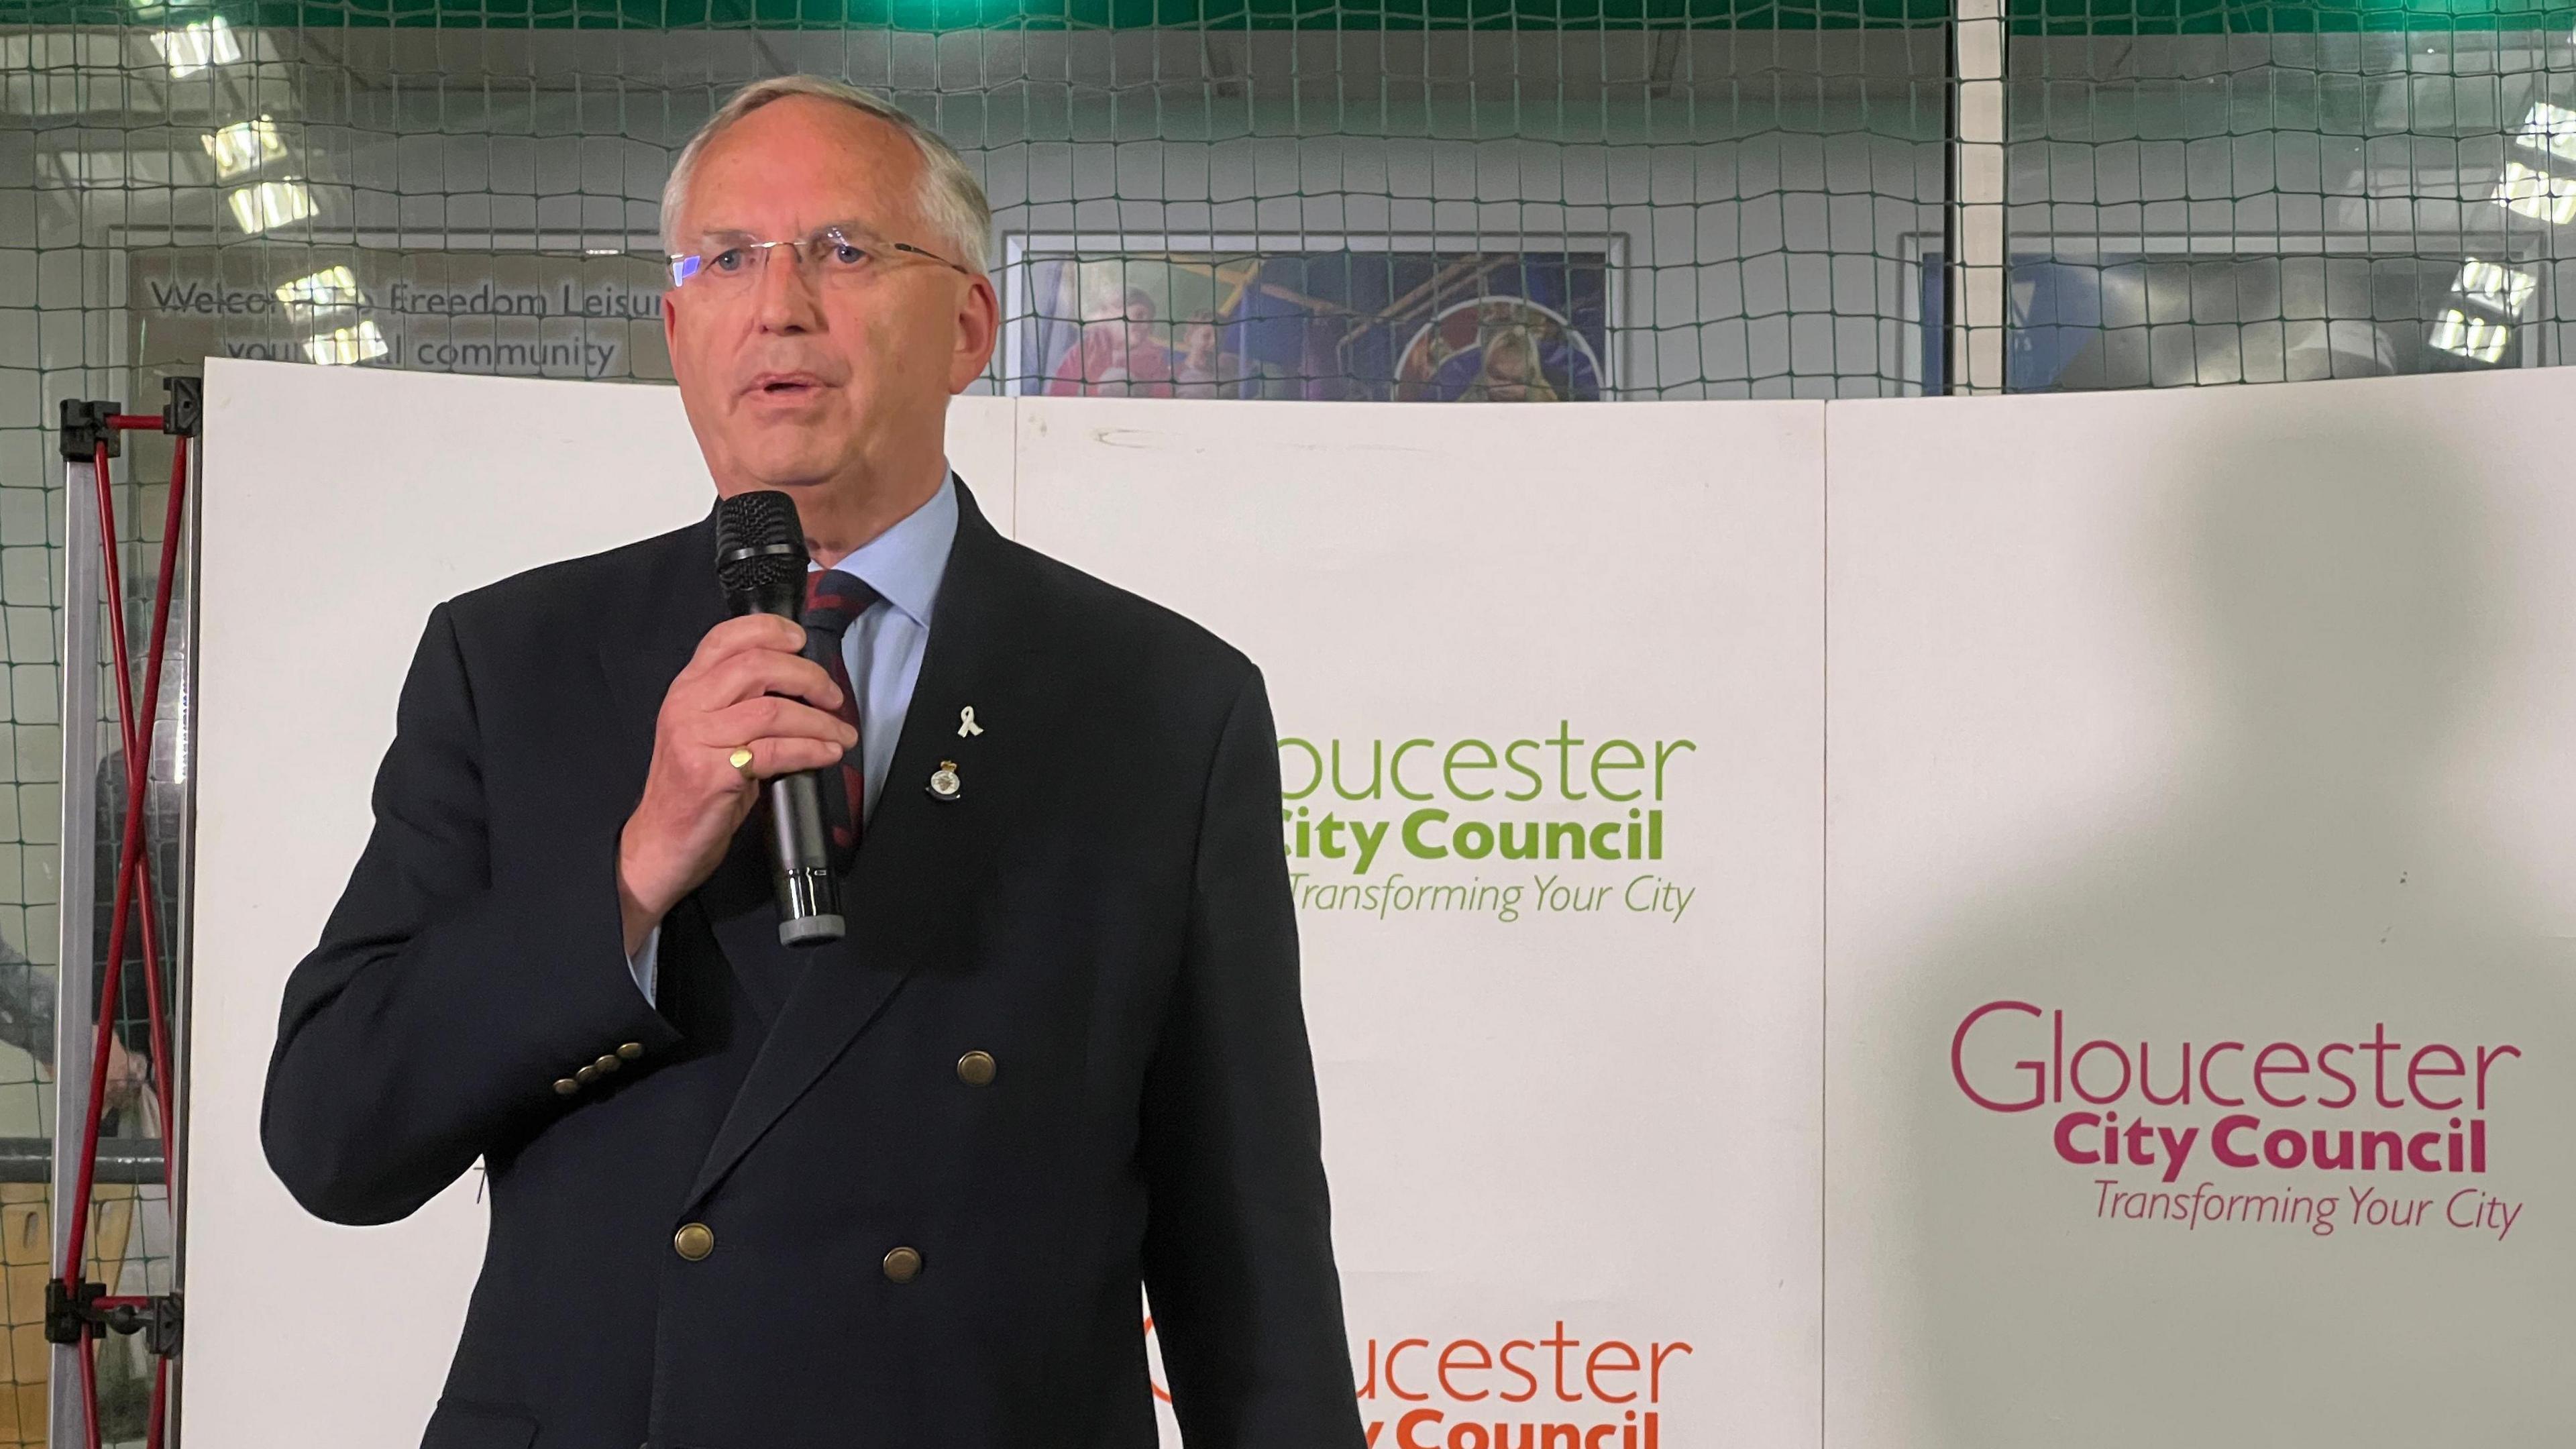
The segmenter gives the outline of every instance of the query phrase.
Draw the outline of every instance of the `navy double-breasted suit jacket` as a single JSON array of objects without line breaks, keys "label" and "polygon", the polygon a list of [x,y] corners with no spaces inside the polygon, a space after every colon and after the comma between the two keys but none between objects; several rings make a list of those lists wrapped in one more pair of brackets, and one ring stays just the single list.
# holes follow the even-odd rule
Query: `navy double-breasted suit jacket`
[{"label": "navy double-breasted suit jacket", "polygon": [[[1362,1442],[1341,1315],[1279,817],[1275,734],[1260,674],[1242,655],[1183,619],[1002,538],[966,496],[911,709],[844,893],[850,936],[812,951],[782,948],[756,825],[664,924],[655,1005],[629,975],[613,876],[619,831],[641,791],[663,692],[725,607],[713,578],[713,522],[519,576],[447,602],[429,617],[374,791],[375,829],[319,942],[287,985],[261,1125],[271,1166],[307,1209],[346,1224],[401,1219],[482,1159],[492,1216],[486,1259],[425,1449],[1142,1448],[1155,1438],[1138,1288],[1148,1287],[1175,1409],[1193,1449],[1355,1449]],[[952,799],[924,788],[945,761],[961,782]]]}]

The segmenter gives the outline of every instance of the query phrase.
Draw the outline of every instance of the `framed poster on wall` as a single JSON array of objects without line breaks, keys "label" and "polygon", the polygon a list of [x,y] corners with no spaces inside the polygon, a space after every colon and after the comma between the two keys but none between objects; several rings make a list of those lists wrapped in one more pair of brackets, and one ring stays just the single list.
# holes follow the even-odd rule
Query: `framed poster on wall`
[{"label": "framed poster on wall", "polygon": [[1618,236],[1568,236],[1549,249],[1496,251],[1472,238],[1441,236],[1143,236],[1118,235],[1006,235],[1002,390],[1014,395],[1404,401],[1598,401],[1617,387],[1609,330],[1622,246]]}]

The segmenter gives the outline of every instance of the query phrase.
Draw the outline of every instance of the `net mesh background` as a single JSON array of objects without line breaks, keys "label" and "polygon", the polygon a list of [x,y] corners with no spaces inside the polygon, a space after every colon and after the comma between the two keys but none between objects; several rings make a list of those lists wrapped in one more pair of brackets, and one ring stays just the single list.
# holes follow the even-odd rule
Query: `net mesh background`
[{"label": "net mesh background", "polygon": [[[740,83],[805,70],[886,92],[957,145],[994,199],[1006,335],[985,390],[1195,397],[1577,401],[1910,395],[1944,388],[1943,242],[1954,88],[1948,6],[1917,0],[1034,0],[376,0],[206,6],[0,2],[0,611],[0,1139],[49,1131],[49,1063],[24,1022],[53,991],[60,793],[57,713],[64,499],[53,422],[59,399],[103,397],[157,410],[162,375],[197,372],[208,355],[657,383],[671,375],[659,336],[659,190],[675,147]],[[2015,0],[2007,13],[2007,385],[2014,390],[2197,385],[2555,363],[2560,353],[2559,228],[2576,218],[2576,111],[2567,10],[2493,3],[2224,4],[2190,0]],[[13,1402],[0,1403],[0,1438],[42,1439],[41,1257],[19,1251],[43,1186],[0,1191]],[[141,437],[120,462],[125,574],[139,596],[152,582],[167,442]],[[118,1273],[167,1277],[166,1213],[129,1208]],[[124,1407],[109,1437],[140,1433]]]}]

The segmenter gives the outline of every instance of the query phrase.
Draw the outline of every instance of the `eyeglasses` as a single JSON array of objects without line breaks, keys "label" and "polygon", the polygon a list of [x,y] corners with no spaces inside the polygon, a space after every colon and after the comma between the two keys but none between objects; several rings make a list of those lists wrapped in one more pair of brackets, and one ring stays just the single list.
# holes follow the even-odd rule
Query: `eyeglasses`
[{"label": "eyeglasses", "polygon": [[716,233],[704,238],[696,252],[669,254],[674,286],[693,285],[704,290],[726,293],[745,290],[756,281],[771,251],[786,247],[809,278],[825,285],[844,285],[865,280],[890,265],[898,253],[921,257],[971,277],[979,275],[959,263],[914,245],[880,239],[854,223],[836,223],[822,228],[802,239],[759,240],[742,233]]}]

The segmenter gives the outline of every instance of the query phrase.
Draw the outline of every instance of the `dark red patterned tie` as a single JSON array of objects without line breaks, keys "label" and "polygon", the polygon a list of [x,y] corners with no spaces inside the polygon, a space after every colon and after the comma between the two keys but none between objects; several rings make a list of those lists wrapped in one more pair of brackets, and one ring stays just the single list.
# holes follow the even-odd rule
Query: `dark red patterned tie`
[{"label": "dark red patterned tie", "polygon": [[[855,730],[862,728],[857,702],[843,654],[843,638],[851,624],[880,596],[856,576],[833,568],[808,573],[806,603],[801,621],[807,632],[806,656],[823,666],[842,695],[837,715]],[[840,766],[842,791],[823,790],[826,817],[837,865],[846,869],[854,854],[865,815],[864,739],[846,752]]]}]

